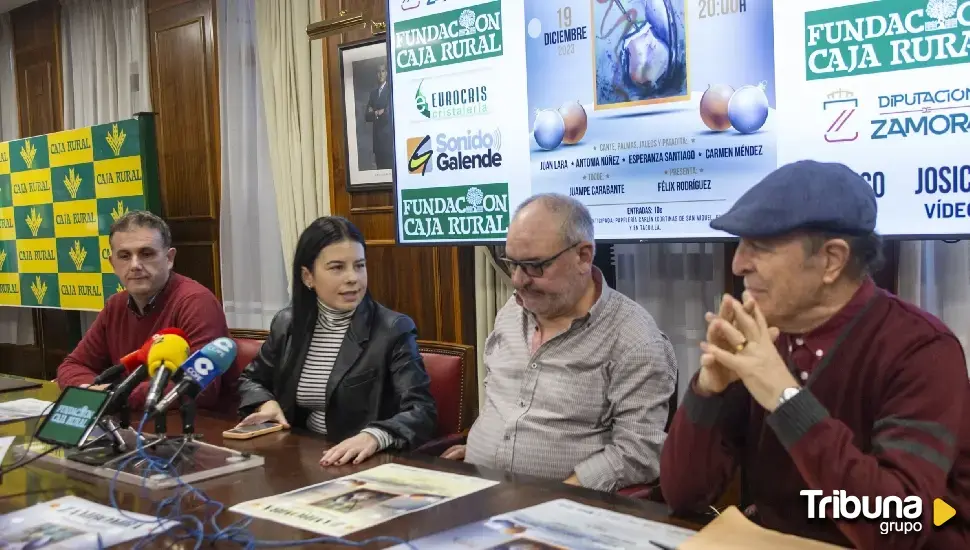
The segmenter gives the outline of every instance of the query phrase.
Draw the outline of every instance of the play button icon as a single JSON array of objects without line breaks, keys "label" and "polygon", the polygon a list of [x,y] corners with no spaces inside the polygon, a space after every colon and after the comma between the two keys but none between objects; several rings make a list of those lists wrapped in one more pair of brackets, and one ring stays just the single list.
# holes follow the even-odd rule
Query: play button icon
[{"label": "play button icon", "polygon": [[956,512],[954,508],[939,498],[933,500],[933,522],[935,526],[939,527],[955,516]]}]

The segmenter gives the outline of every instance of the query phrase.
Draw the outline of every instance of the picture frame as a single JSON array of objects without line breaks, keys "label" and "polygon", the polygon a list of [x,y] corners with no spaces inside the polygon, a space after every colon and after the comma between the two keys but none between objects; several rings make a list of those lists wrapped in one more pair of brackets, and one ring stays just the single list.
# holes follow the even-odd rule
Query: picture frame
[{"label": "picture frame", "polygon": [[385,33],[377,36],[344,44],[338,46],[344,116],[345,158],[347,165],[346,189],[349,193],[393,189],[394,140],[393,131],[393,104],[391,90],[390,65],[388,57]]}]

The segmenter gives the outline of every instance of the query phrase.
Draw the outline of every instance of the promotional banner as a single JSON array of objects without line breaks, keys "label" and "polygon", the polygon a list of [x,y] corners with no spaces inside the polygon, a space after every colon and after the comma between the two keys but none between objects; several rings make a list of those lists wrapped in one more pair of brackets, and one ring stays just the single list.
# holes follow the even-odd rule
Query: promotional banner
[{"label": "promotional banner", "polygon": [[0,305],[99,311],[110,296],[123,290],[109,263],[110,250],[108,237],[111,224],[128,211],[152,209],[153,197],[157,192],[153,126],[147,117],[0,143]]},{"label": "promotional banner", "polygon": [[711,238],[710,222],[775,166],[774,65],[770,0],[703,1],[691,0],[571,0],[552,2],[525,2],[527,81],[531,133],[530,166],[532,193],[555,192],[578,198],[592,211],[598,239]]},{"label": "promotional banner", "polygon": [[747,0],[390,0],[388,5],[395,130],[395,174],[399,242],[414,243],[502,241],[517,206],[532,194],[551,192],[573,196],[590,208],[598,240],[703,240],[729,237],[708,226],[754,184],[779,165],[802,159],[843,162],[859,172],[874,188],[880,207],[878,230],[888,236],[966,235],[970,164],[959,159],[968,150],[970,122],[970,0],[821,0],[810,2]]},{"label": "promotional banner", "polygon": [[392,0],[389,4],[394,97],[399,236],[401,242],[502,241],[516,206],[533,193],[553,192],[574,196],[594,214],[597,239],[698,239],[716,236],[707,225],[755,182],[776,167],[772,6],[771,0],[566,0],[466,1]]},{"label": "promotional banner", "polygon": [[875,2],[818,1],[775,3],[776,58],[790,60],[777,65],[778,121],[785,130],[779,133],[779,163],[809,158],[842,162],[861,173],[871,184],[878,201],[877,231],[885,235],[921,237],[970,234],[970,65],[970,0],[882,0]]}]

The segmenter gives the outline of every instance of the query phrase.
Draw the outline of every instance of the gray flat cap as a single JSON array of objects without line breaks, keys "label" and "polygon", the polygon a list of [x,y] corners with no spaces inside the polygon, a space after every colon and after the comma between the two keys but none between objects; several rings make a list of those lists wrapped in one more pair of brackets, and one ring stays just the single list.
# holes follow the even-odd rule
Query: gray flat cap
[{"label": "gray flat cap", "polygon": [[843,164],[803,160],[782,166],[770,173],[738,199],[726,213],[710,222],[710,227],[739,237],[762,238],[779,236],[799,230],[858,235],[870,233],[875,229],[877,213],[876,197],[869,183],[858,174]]}]

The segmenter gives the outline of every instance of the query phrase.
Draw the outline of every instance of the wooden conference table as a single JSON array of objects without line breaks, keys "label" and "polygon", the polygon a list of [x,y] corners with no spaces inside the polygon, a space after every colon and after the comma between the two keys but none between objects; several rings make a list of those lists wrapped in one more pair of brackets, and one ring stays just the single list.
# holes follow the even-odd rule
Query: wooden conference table
[{"label": "wooden conference table", "polygon": [[[664,505],[570,486],[558,482],[517,475],[428,456],[381,453],[360,465],[324,468],[317,463],[330,444],[314,435],[289,432],[279,432],[244,441],[224,440],[220,433],[234,425],[234,416],[221,417],[200,414],[195,426],[209,443],[261,455],[265,460],[265,466],[194,484],[211,498],[229,506],[252,499],[278,494],[357,472],[390,462],[501,481],[497,485],[445,504],[404,516],[346,537],[357,541],[378,536],[392,536],[411,540],[502,513],[556,499],[563,498],[631,515],[695,529],[699,526],[669,516]],[[77,472],[66,472],[39,461],[7,474],[0,484],[0,515],[68,494],[109,505],[109,480]],[[115,488],[120,508],[153,515],[157,503],[171,491],[149,491],[119,482]],[[257,538],[271,540],[297,540],[319,535],[263,520],[254,520],[250,529]],[[56,384],[45,382],[43,387],[30,390],[0,393],[0,402],[28,398],[55,401],[59,394]],[[18,445],[32,434],[37,420],[0,424],[0,436],[18,435]],[[218,516],[220,525],[226,525],[242,517],[227,511]],[[171,541],[160,539],[156,547],[165,549]],[[193,510],[194,516],[203,517],[204,509]],[[178,428],[178,421],[169,421],[169,428]],[[185,513],[193,507],[182,505]],[[390,546],[374,544],[372,548]],[[10,457],[4,463],[12,464]]]}]

